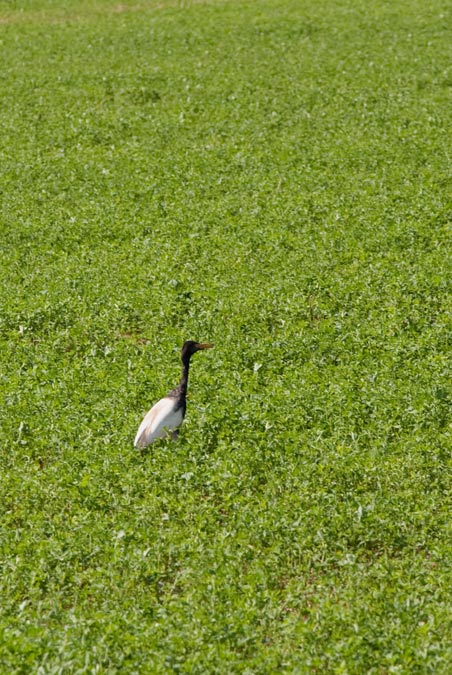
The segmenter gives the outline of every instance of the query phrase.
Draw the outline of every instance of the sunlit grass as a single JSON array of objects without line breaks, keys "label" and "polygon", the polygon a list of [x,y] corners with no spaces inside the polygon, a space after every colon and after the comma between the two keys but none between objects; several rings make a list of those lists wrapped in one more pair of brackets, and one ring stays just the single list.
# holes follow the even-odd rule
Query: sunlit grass
[{"label": "sunlit grass", "polygon": [[[1,6],[0,135],[1,262],[0,269],[1,577],[0,662],[7,673],[226,673],[449,674],[451,669],[450,382],[452,287],[450,268],[452,209],[450,188],[451,12],[447,2],[243,2],[35,2]],[[160,442],[143,454],[132,449],[133,438],[145,411],[179,381],[179,346],[188,338],[216,343],[208,358],[193,359],[187,415],[178,443]]]}]

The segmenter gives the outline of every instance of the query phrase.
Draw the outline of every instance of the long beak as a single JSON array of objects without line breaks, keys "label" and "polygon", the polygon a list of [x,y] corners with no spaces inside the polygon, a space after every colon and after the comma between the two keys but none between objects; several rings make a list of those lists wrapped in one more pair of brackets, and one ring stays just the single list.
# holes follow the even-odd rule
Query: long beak
[{"label": "long beak", "polygon": [[209,349],[214,347],[214,345],[210,343],[197,343],[196,347],[199,350]]}]

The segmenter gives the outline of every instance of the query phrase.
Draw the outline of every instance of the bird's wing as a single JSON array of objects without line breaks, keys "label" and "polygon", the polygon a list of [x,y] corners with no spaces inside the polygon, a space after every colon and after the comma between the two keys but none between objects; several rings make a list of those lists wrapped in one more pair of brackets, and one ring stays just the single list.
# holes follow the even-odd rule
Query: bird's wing
[{"label": "bird's wing", "polygon": [[134,442],[134,446],[140,448],[144,448],[154,440],[166,436],[165,429],[172,430],[178,427],[182,423],[183,417],[181,409],[174,411],[176,401],[172,398],[165,397],[156,403],[145,416],[139,428]]}]

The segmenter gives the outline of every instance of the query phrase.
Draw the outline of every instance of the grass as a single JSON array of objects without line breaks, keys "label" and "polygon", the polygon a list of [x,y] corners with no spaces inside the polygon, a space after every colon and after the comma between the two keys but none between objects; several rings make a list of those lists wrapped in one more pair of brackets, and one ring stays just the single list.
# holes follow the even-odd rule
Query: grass
[{"label": "grass", "polygon": [[[451,673],[451,466],[452,224],[450,107],[452,90],[450,3],[413,1],[287,0],[122,3],[31,0],[0,4],[0,197],[1,201],[0,332],[1,563],[0,658],[4,672],[25,674],[205,673],[363,675]],[[131,444],[143,413],[179,380],[179,348],[186,338],[216,342],[215,351],[194,356],[187,417],[178,443],[163,441],[141,454]]]}]

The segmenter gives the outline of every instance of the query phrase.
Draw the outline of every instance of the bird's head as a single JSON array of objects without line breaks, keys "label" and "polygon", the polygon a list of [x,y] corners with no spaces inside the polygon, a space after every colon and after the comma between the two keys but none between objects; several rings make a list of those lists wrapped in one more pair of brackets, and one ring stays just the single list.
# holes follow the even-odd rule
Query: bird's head
[{"label": "bird's head", "polygon": [[199,343],[195,341],[189,340],[184,343],[181,353],[182,360],[191,357],[196,351],[212,348],[214,345],[210,343]]}]

